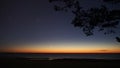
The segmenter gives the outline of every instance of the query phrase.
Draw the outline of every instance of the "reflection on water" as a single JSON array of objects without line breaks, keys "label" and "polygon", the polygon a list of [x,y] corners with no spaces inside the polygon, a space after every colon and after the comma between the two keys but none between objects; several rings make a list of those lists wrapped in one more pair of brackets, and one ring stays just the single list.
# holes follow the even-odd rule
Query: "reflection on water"
[{"label": "reflection on water", "polygon": [[82,59],[120,59],[120,54],[31,54],[23,53],[25,54],[19,53],[2,53],[1,52],[0,57],[20,57],[27,58],[31,58],[31,60],[34,59],[34,60],[36,59],[39,60],[37,59],[42,60],[51,60],[56,59],[69,58]]}]

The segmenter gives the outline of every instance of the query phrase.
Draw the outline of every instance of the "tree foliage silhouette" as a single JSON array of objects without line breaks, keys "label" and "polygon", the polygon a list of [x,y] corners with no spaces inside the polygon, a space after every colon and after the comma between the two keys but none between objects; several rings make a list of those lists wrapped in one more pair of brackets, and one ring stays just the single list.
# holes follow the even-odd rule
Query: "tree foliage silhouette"
[{"label": "tree foliage silhouette", "polygon": [[[108,34],[115,33],[116,30],[119,24],[120,20],[120,9],[111,9],[113,10],[108,9],[105,5],[101,5],[101,7],[97,8],[82,9],[84,8],[82,7],[81,7],[79,2],[81,1],[77,0],[49,0],[50,3],[54,2],[63,3],[62,5],[54,5],[55,12],[56,11],[63,11],[67,12],[68,10],[72,12],[75,16],[73,20],[72,19],[72,24],[76,27],[78,27],[82,29],[85,35],[86,34],[88,36],[93,35],[94,33],[94,29],[97,28],[98,28],[98,31],[103,31],[104,34]],[[120,0],[103,0],[103,2],[109,3],[113,3],[114,5],[120,3]],[[118,37],[116,37],[116,39],[119,43],[120,42],[120,38]]]}]

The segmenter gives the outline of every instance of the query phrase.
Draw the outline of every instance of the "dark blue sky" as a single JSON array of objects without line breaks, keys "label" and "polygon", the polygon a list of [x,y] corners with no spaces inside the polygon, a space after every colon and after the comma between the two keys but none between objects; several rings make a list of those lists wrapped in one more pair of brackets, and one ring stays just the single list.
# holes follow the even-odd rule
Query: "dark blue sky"
[{"label": "dark blue sky", "polygon": [[[116,45],[118,45],[120,44],[116,42],[114,38],[118,33],[114,34],[108,35],[107,36],[102,33],[95,31],[95,34],[92,36],[88,36],[88,37],[82,33],[82,31],[78,28],[74,28],[72,24],[70,24],[74,16],[74,15],[69,12],[65,13],[66,12],[55,12],[53,9],[53,4],[49,3],[48,0],[3,0],[0,2],[1,4],[0,11],[0,40],[2,40],[1,43],[34,43],[38,42],[40,43],[55,42],[79,42],[90,43],[88,42],[95,43],[112,43]],[[81,5],[82,5],[87,8],[95,6],[100,6],[99,1],[101,0],[92,0],[94,1],[88,0],[81,0]],[[114,6],[111,7],[119,8],[120,7]],[[7,44],[6,46],[8,46]]]}]

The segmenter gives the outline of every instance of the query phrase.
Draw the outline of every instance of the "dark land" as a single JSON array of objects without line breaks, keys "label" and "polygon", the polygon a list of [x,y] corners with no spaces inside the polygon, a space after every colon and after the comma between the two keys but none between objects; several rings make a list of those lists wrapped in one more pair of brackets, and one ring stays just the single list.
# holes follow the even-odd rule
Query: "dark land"
[{"label": "dark land", "polygon": [[120,60],[114,59],[109,60],[111,59],[73,59],[69,58],[57,59],[43,58],[39,59],[41,58],[27,58],[15,57],[17,58],[13,57],[0,57],[0,68],[120,68]]}]

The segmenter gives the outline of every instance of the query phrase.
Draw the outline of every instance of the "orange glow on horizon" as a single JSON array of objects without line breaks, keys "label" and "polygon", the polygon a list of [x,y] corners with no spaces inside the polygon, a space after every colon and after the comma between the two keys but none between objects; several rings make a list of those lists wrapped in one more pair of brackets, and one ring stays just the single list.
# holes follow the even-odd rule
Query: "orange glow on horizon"
[{"label": "orange glow on horizon", "polygon": [[120,50],[119,49],[115,49],[103,50],[98,50],[92,49],[94,50],[88,49],[79,50],[73,49],[32,49],[22,48],[24,49],[16,48],[10,48],[12,49],[3,50],[3,52],[10,52],[15,53],[13,52],[18,53],[120,53]]},{"label": "orange glow on horizon", "polygon": [[70,44],[66,43],[68,44],[32,44],[21,46],[22,45],[17,45],[17,48],[16,46],[12,47],[4,48],[0,48],[0,52],[5,52],[20,53],[120,53],[120,47],[118,46],[119,47],[112,45],[107,45],[106,47],[106,44],[84,44],[80,43],[82,44],[76,43],[68,43]]}]

